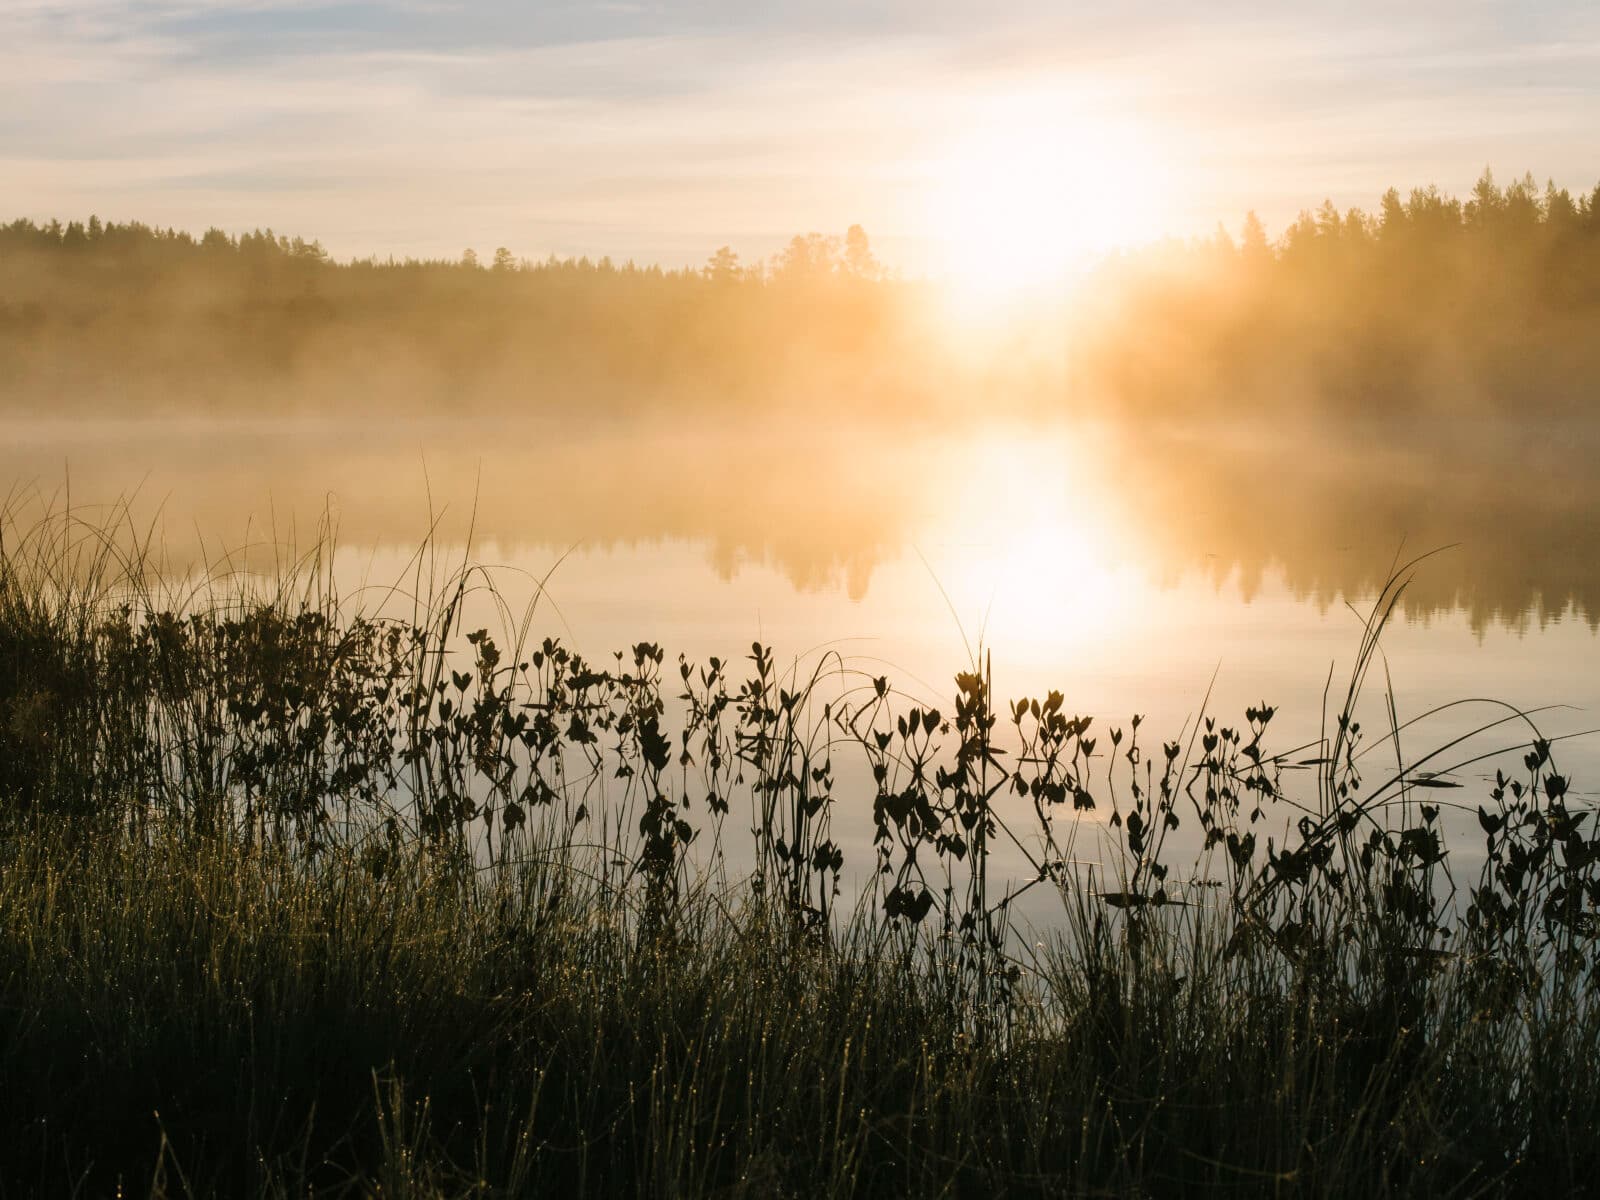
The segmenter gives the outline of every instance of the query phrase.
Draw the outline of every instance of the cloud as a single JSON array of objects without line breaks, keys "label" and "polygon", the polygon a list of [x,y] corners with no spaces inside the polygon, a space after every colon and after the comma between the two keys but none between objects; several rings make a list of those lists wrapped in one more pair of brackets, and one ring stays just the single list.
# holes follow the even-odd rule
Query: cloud
[{"label": "cloud", "polygon": [[1600,105],[1600,19],[1573,5],[1551,5],[1525,17],[1493,4],[1393,8],[1364,5],[1317,11],[1248,5],[1138,4],[1073,12],[1042,1],[984,10],[956,2],[799,5],[719,0],[625,4],[206,2],[199,0],[14,0],[0,11],[0,161],[11,200],[31,216],[122,215],[187,227],[271,225],[322,239],[338,253],[458,253],[463,244],[692,262],[729,240],[748,255],[769,252],[789,233],[862,223],[916,266],[919,196],[940,143],[995,94],[1035,92],[1057,98],[1082,121],[1101,115],[1148,129],[1175,189],[1165,213],[1177,232],[1198,232],[1253,207],[1278,224],[1324,196],[1369,205],[1388,184],[1465,187],[1487,161],[1508,172],[1531,168],[1581,186]]}]

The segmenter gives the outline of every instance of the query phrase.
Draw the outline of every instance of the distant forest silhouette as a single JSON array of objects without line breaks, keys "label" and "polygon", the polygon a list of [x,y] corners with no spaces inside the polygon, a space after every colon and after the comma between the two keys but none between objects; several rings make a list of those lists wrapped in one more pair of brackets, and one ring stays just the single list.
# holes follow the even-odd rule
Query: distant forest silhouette
[{"label": "distant forest silhouette", "polygon": [[998,340],[985,362],[957,353],[924,284],[886,274],[859,226],[840,237],[800,235],[773,259],[749,264],[723,246],[698,270],[670,270],[600,259],[524,261],[504,247],[483,259],[334,262],[318,242],[268,232],[191,234],[133,223],[15,221],[0,227],[0,407],[52,413],[473,412],[630,418],[642,412],[762,415],[771,412],[978,416],[1005,409],[1034,414],[1093,411],[1165,422],[1187,418],[1294,421],[1358,434],[1367,427],[1459,436],[1463,417],[1508,419],[1533,436],[1589,417],[1600,369],[1600,186],[1580,197],[1526,177],[1502,189],[1488,171],[1464,201],[1431,188],[1384,194],[1375,213],[1321,206],[1273,240],[1252,213],[1239,233],[1121,253],[1102,265],[1075,309],[1023,313],[1016,338]]},{"label": "distant forest silhouette", "polygon": [[919,355],[902,294],[912,289],[885,276],[858,226],[842,237],[799,235],[771,262],[745,265],[729,246],[716,251],[703,270],[674,270],[589,258],[530,262],[500,247],[485,264],[470,250],[458,260],[332,260],[319,243],[262,230],[233,237],[215,228],[203,234],[90,220],[40,225],[22,219],[0,227],[0,405],[103,412],[333,412],[362,410],[626,413],[643,408],[723,407],[754,398],[812,400],[883,374],[884,365]]},{"label": "distant forest silhouette", "polygon": [[1125,411],[1153,417],[1235,415],[1339,427],[1346,435],[1374,427],[1422,434],[1447,444],[1470,434],[1473,419],[1509,419],[1531,434],[1592,425],[1600,379],[1600,186],[1580,197],[1527,176],[1502,189],[1487,170],[1464,202],[1432,188],[1385,192],[1377,212],[1339,211],[1329,202],[1300,216],[1274,244],[1252,213],[1238,238],[1220,230],[1213,239],[1124,255],[1102,270],[1092,322],[1079,343],[1078,380]]},{"label": "distant forest silhouette", "polygon": [[333,261],[320,244],[269,232],[201,235],[102,221],[0,225],[0,408],[11,434],[0,446],[0,478],[46,482],[70,460],[73,492],[144,489],[181,523],[239,529],[268,496],[305,519],[335,490],[347,535],[359,542],[407,541],[417,530],[422,446],[439,496],[474,506],[481,533],[509,545],[703,539],[724,574],[746,561],[772,561],[802,588],[844,579],[853,596],[967,474],[958,454],[925,455],[928,437],[960,449],[981,426],[1066,418],[1054,436],[1088,449],[1065,473],[1099,462],[1093,483],[1074,482],[1139,533],[1129,553],[1168,575],[1197,567],[1222,579],[1235,569],[1246,593],[1278,566],[1293,589],[1326,602],[1374,589],[1393,551],[1463,543],[1407,597],[1412,614],[1464,608],[1476,627],[1556,617],[1570,604],[1591,625],[1600,619],[1600,567],[1591,550],[1600,486],[1600,187],[1582,197],[1526,178],[1502,188],[1487,173],[1464,201],[1430,188],[1384,195],[1376,212],[1307,211],[1275,240],[1252,215],[1239,232],[1117,254],[1090,276],[1077,306],[1035,307],[1011,329],[964,345],[933,285],[886,273],[863,231],[796,237],[774,258],[749,264],[725,246],[692,271],[586,259],[526,261],[505,250],[447,261]]}]

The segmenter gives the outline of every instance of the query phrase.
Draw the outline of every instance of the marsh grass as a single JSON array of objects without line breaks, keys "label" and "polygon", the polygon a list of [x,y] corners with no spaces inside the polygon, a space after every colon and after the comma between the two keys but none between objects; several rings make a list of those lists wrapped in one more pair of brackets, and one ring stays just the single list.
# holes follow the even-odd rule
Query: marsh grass
[{"label": "marsh grass", "polygon": [[[759,644],[742,672],[720,659],[692,665],[644,642],[599,665],[533,632],[537,613],[497,606],[500,629],[461,628],[482,572],[425,562],[371,614],[340,601],[324,543],[270,573],[175,590],[152,571],[149,540],[66,512],[0,527],[0,1175],[7,1194],[798,1195],[1580,1193],[1599,1167],[1600,1047],[1594,998],[1600,839],[1528,713],[1492,711],[1479,732],[1518,728],[1528,748],[1478,805],[1451,805],[1461,745],[1401,753],[1402,722],[1364,746],[1356,705],[1408,567],[1373,606],[1348,691],[1313,746],[1269,751],[1269,705],[1146,751],[1140,721],[1109,730],[1068,714],[1060,694],[995,706],[987,661],[974,658],[946,714],[835,657],[786,670]],[[873,806],[867,884],[851,904],[831,815],[841,803]],[[1486,851],[1476,880],[1455,880],[1444,825],[1457,810],[1478,823]],[[1017,898],[1040,889],[1060,897],[1059,917],[1041,932],[1013,920]],[[733,853],[728,817],[747,813],[749,852]],[[994,868],[997,844],[1028,862],[1020,877]]]}]

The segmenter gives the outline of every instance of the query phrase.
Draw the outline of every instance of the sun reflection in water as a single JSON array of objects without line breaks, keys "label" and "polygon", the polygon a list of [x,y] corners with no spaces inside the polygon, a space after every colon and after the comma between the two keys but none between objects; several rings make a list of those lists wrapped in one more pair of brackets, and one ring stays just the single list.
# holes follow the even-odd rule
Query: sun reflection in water
[{"label": "sun reflection in water", "polygon": [[995,434],[962,451],[962,480],[926,560],[974,650],[981,644],[1014,657],[1086,649],[1139,622],[1141,589],[1130,575],[1127,535],[1102,486],[1087,448],[1019,435]]}]

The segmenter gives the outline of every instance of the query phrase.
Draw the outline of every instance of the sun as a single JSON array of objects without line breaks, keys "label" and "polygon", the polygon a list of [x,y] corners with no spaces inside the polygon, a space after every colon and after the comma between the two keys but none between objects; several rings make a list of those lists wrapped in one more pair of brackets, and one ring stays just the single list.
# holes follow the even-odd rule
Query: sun
[{"label": "sun", "polygon": [[967,300],[989,303],[1060,285],[1080,274],[1114,247],[1154,239],[1159,233],[1157,213],[1165,180],[1148,134],[1126,119],[1094,116],[1067,102],[1033,96],[1010,97],[978,106],[970,123],[952,135],[931,163],[925,218],[941,275]]}]

